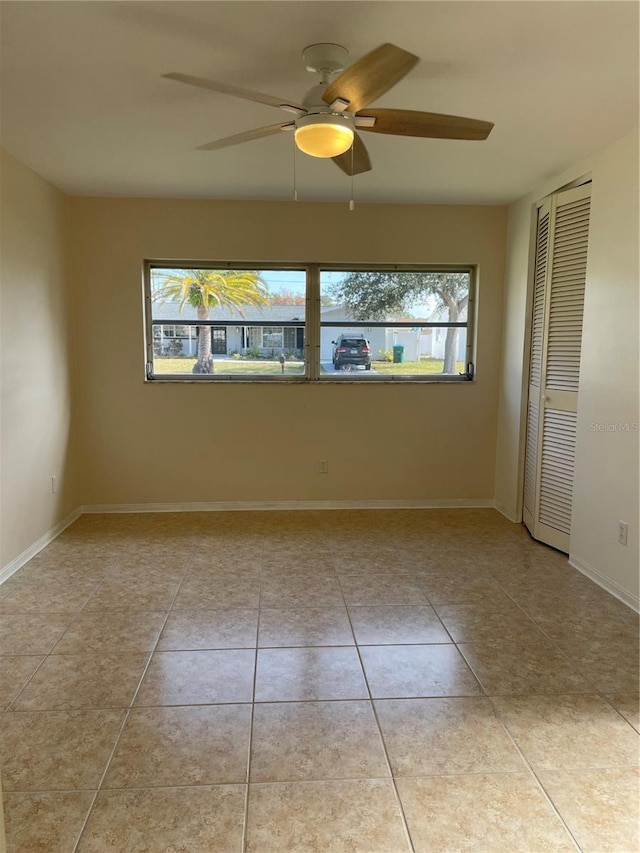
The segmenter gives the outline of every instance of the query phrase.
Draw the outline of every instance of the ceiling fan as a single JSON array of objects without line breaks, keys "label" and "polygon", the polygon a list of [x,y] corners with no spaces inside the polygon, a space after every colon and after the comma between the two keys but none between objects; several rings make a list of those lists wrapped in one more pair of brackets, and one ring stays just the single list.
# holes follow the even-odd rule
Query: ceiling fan
[{"label": "ceiling fan", "polygon": [[308,46],[302,53],[308,71],[321,74],[321,81],[308,92],[300,103],[211,80],[174,72],[161,76],[183,83],[279,108],[294,115],[293,119],[233,135],[199,146],[197,150],[213,150],[287,131],[294,131],[297,148],[314,157],[330,158],[349,176],[371,170],[370,158],[358,131],[427,138],[478,140],[486,140],[494,123],[455,116],[402,109],[372,109],[368,106],[399,82],[419,61],[418,57],[390,43],[383,44],[344,69],[348,51],[340,45],[322,43]]}]

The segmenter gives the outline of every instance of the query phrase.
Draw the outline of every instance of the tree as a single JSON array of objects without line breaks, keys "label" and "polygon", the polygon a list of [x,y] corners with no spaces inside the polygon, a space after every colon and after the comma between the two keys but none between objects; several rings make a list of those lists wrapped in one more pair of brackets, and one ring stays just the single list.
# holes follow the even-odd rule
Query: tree
[{"label": "tree", "polygon": [[301,306],[305,305],[305,296],[283,287],[280,291],[273,293],[270,297],[271,304],[275,306]]},{"label": "tree", "polygon": [[[209,321],[211,308],[222,307],[237,311],[243,317],[241,307],[246,305],[263,306],[268,304],[266,287],[257,272],[245,271],[201,269],[188,270],[176,270],[160,279],[157,287],[152,290],[152,300],[162,303],[167,301],[178,302],[180,312],[187,303],[196,309],[198,320]],[[198,326],[198,337],[197,359],[193,369],[193,373],[213,374],[213,363],[210,326]]]},{"label": "tree", "polygon": [[[282,305],[287,305],[304,306],[306,303],[306,298],[304,294],[300,294],[286,288],[271,294],[270,299],[271,304],[275,306]],[[335,300],[324,291],[321,296],[321,305],[324,307],[330,307],[335,305]]]},{"label": "tree", "polygon": [[[344,305],[355,320],[381,321],[390,317],[411,316],[412,307],[422,302],[429,295],[437,296],[439,302],[434,310],[441,315],[446,314],[446,322],[458,322],[468,304],[469,278],[468,273],[442,272],[369,271],[351,273],[331,287],[331,296]],[[443,373],[456,373],[456,357],[459,329],[455,327],[448,327],[445,342]]]}]

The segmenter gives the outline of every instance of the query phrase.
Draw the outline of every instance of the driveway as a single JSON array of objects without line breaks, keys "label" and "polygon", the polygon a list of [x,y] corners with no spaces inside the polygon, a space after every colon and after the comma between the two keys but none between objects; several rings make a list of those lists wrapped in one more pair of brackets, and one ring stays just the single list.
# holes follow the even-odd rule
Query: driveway
[{"label": "driveway", "polygon": [[354,366],[352,370],[344,370],[336,371],[332,361],[321,361],[321,369],[328,374],[332,374],[343,377],[353,377],[353,373],[368,375],[376,375],[376,371],[372,368],[367,372],[364,367]]}]

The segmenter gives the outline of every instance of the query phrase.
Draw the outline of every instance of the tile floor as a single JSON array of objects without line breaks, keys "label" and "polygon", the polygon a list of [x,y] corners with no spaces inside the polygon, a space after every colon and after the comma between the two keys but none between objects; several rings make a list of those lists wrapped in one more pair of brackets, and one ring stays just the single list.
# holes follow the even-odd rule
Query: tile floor
[{"label": "tile floor", "polygon": [[638,616],[567,565],[568,561],[489,509],[84,516],[0,587],[0,751],[9,853],[131,853],[181,851],[188,853],[383,853],[471,851],[576,851],[631,853],[638,850]]}]

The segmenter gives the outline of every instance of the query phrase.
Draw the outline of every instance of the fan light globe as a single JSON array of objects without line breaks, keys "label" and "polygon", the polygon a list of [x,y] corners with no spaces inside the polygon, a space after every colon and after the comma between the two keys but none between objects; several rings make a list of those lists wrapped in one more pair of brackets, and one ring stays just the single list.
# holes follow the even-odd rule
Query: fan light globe
[{"label": "fan light globe", "polygon": [[327,113],[304,116],[296,121],[295,138],[296,144],[301,151],[312,156],[322,158],[330,158],[335,157],[349,150],[353,142],[354,132],[350,119],[346,116]]}]

